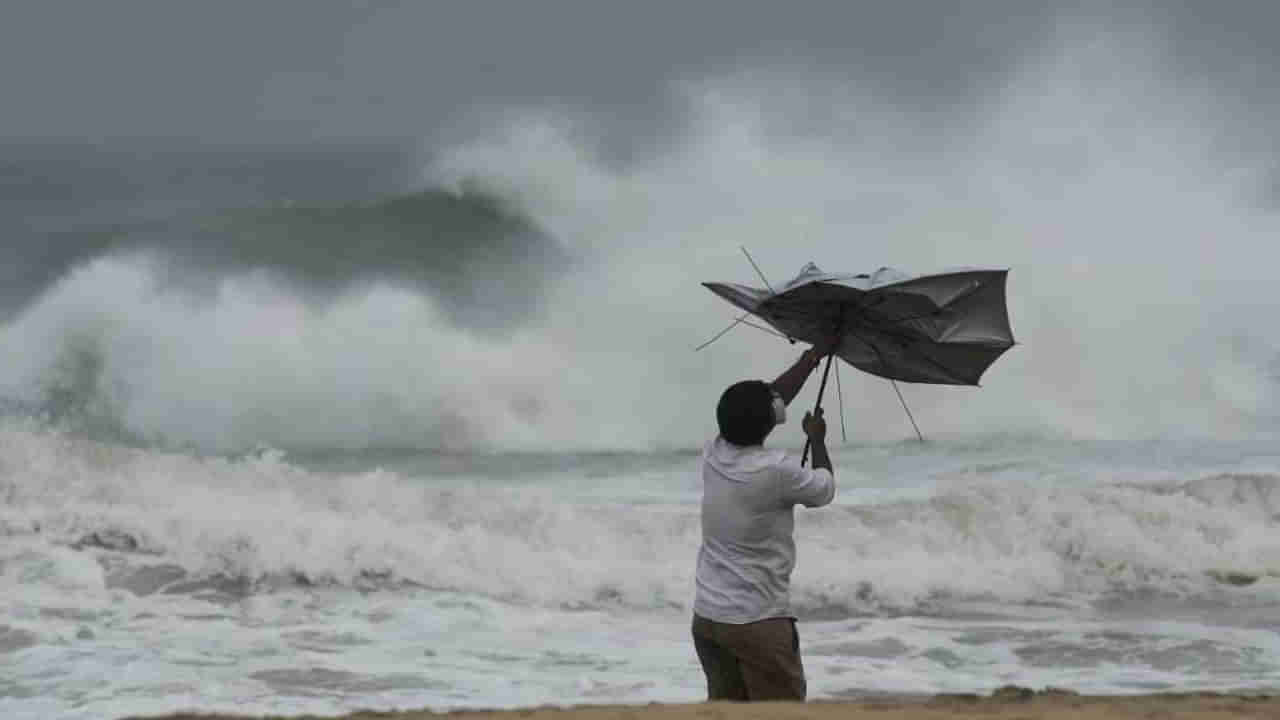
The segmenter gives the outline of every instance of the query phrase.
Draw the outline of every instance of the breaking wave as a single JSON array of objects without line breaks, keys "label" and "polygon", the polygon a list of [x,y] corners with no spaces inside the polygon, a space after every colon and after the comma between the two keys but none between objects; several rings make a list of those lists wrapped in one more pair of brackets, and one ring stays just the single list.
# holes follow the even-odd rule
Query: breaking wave
[{"label": "breaking wave", "polygon": [[[451,478],[447,484],[382,470],[351,474],[309,472],[268,451],[236,459],[195,457],[97,444],[75,436],[8,424],[0,432],[0,534],[5,537],[5,574],[90,595],[121,587],[140,594],[163,592],[189,593],[217,600],[303,584],[388,590],[407,585],[474,593],[517,603],[569,608],[610,606],[661,611],[688,609],[699,529],[696,503],[638,504],[600,499],[569,501],[557,483],[512,488]],[[1212,474],[1160,484],[1041,488],[1029,483],[983,483],[924,499],[800,512],[797,535],[804,548],[792,590],[800,613],[944,612],[951,601],[988,600],[1003,603],[1091,603],[1113,593],[1148,592],[1213,597],[1223,593],[1223,573],[1237,573],[1248,584],[1277,571],[1280,473]],[[692,472],[692,459],[673,460],[669,473]]]},{"label": "breaking wave", "polygon": [[[434,189],[352,203],[308,206],[291,203],[254,209],[230,209],[207,215],[194,211],[161,220],[119,223],[46,236],[47,248],[32,259],[15,252],[15,273],[32,278],[61,278],[100,258],[142,255],[150,260],[161,289],[206,296],[217,289],[222,279],[248,273],[266,273],[324,301],[356,287],[384,282],[425,292],[458,324],[478,328],[509,328],[524,322],[538,306],[549,274],[563,270],[568,258],[563,248],[520,214],[493,197],[474,191],[450,192]],[[31,296],[17,300],[21,306],[50,289],[49,285],[31,288]]]},{"label": "breaking wave", "polygon": [[[927,437],[1013,433],[1094,440],[1232,439],[1280,434],[1280,339],[1271,320],[1277,217],[1259,198],[1272,169],[1262,155],[1224,150],[1251,142],[1223,96],[1168,72],[1150,38],[1067,26],[1043,54],[1020,65],[948,130],[923,133],[911,110],[873,90],[805,71],[744,72],[689,82],[674,90],[684,123],[676,137],[624,165],[605,161],[570,114],[510,111],[502,129],[433,152],[412,179],[370,197],[358,173],[325,190],[326,198],[282,197],[279,188],[325,182],[329,165],[291,170],[286,182],[259,186],[252,156],[212,193],[150,213],[121,201],[120,227],[98,222],[40,236],[15,252],[16,281],[31,290],[0,331],[0,394],[9,408],[57,418],[96,437],[156,447],[235,453],[265,445],[287,449],[642,450],[698,447],[714,427],[711,410],[721,389],[739,378],[776,376],[797,350],[741,328],[701,353],[691,351],[732,319],[732,313],[698,284],[704,280],[755,281],[740,249],[748,246],[768,276],[782,279],[811,259],[827,269],[855,272],[891,265],[917,274],[959,265],[1010,267],[1010,313],[1020,345],[994,365],[982,389],[904,388]],[[881,381],[848,372],[843,393],[858,441],[883,442],[910,436],[894,393]],[[170,185],[159,181],[137,189],[144,198]],[[812,404],[813,382],[799,402]]]},{"label": "breaking wave", "polygon": [[[418,191],[358,203],[237,210],[50,235],[51,246],[31,259],[16,251],[13,264],[27,276],[57,279],[19,302],[21,308],[0,331],[0,349],[10,361],[0,377],[0,411],[50,420],[98,439],[125,443],[237,451],[267,443],[295,447],[471,447],[495,440],[474,428],[509,410],[480,408],[456,391],[467,384],[456,377],[478,368],[467,364],[467,347],[511,346],[511,338],[541,313],[556,279],[573,269],[566,249],[497,198],[472,189]],[[515,391],[489,405],[514,406],[516,415],[537,411],[532,393]],[[299,421],[321,409],[331,416],[318,425]],[[505,385],[531,385],[508,373]],[[450,409],[470,405],[469,415]]]}]

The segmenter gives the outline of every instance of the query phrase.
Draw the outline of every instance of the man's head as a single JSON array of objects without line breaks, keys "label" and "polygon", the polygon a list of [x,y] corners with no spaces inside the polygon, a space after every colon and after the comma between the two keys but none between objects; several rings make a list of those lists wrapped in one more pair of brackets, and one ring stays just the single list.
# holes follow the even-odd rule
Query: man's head
[{"label": "man's head", "polygon": [[774,427],[785,420],[785,406],[774,392],[769,384],[759,380],[749,380],[736,383],[725,390],[718,403],[716,414],[721,436],[734,445],[749,446],[761,444]]}]

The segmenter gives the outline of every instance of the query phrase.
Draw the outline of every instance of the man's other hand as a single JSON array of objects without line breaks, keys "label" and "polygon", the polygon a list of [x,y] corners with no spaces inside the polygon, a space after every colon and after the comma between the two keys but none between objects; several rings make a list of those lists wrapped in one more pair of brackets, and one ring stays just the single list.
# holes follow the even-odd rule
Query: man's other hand
[{"label": "man's other hand", "polygon": [[817,408],[816,412],[806,412],[802,422],[802,428],[805,434],[815,443],[824,441],[826,433],[826,425],[821,408]]}]

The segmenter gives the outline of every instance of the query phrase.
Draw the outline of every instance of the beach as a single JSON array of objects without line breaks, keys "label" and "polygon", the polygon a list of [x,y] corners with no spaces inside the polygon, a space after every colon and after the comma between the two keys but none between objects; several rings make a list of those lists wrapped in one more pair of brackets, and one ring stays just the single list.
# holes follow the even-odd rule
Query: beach
[{"label": "beach", "polygon": [[[344,720],[434,720],[442,717],[451,720],[676,720],[976,720],[1118,720],[1128,718],[1151,720],[1202,720],[1280,717],[1280,696],[1268,695],[1203,693],[1120,696],[1082,696],[1069,691],[1053,690],[1038,692],[1010,686],[985,697],[968,694],[946,694],[925,698],[890,698],[800,703],[761,703],[755,704],[713,703],[592,706],[491,711],[484,710],[435,713],[429,711],[387,712],[361,712],[343,716]],[[158,717],[153,720],[247,720],[253,716],[180,713]]]}]

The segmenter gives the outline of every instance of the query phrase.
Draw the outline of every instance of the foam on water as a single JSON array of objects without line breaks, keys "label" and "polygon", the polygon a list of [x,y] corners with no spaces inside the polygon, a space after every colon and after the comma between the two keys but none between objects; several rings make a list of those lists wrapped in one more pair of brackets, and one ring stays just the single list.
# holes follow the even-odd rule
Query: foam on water
[{"label": "foam on water", "polygon": [[[698,530],[695,446],[711,431],[715,396],[732,379],[770,376],[796,355],[786,344],[735,333],[703,354],[688,352],[730,316],[697,282],[749,279],[739,246],[745,244],[774,278],[809,260],[852,272],[891,264],[922,273],[952,265],[1011,266],[1010,306],[1019,340],[980,391],[906,388],[932,443],[907,446],[896,395],[881,382],[848,373],[843,387],[858,446],[837,452],[841,492],[835,508],[800,513],[794,593],[815,697],[874,691],[980,690],[1008,682],[1120,692],[1151,688],[1275,688],[1280,607],[1280,459],[1274,449],[1280,410],[1273,294],[1277,217],[1260,202],[1271,171],[1227,94],[1165,71],[1157,41],[1141,33],[1064,23],[1046,51],[1009,74],[945,133],[843,73],[755,70],[686,82],[673,95],[684,116],[679,136],[626,166],[608,162],[578,133],[580,117],[511,110],[501,128],[432,154],[424,188],[327,189],[317,210],[278,208],[275,193],[179,198],[147,188],[119,228],[89,209],[54,226],[86,233],[40,237],[41,243],[0,334],[0,409],[69,423],[54,430],[32,420],[0,421],[0,715],[69,719],[180,708],[331,713],[354,707],[458,706],[695,699],[704,691],[686,635]],[[500,255],[461,282],[450,264],[421,275],[411,265],[472,246],[479,232]],[[337,223],[385,244],[345,267],[328,264],[350,244]],[[474,213],[447,246],[423,247],[418,230]],[[173,268],[184,259],[217,271],[201,282]],[[368,462],[384,448],[409,448],[406,463]],[[643,463],[576,454],[580,450],[637,452]],[[557,267],[520,284],[532,256]],[[272,447],[330,455],[305,464]],[[450,470],[440,451],[454,451],[467,471]],[[162,224],[143,211],[162,197]]]},{"label": "foam on water", "polygon": [[[179,708],[328,713],[358,707],[435,707],[697,699],[703,690],[686,635],[698,533],[696,456],[655,457],[636,473],[538,473],[539,479],[468,474],[417,476],[373,468],[363,472],[308,470],[271,451],[235,459],[207,458],[105,445],[20,420],[0,425],[0,586],[0,661],[7,669],[0,707],[42,717],[84,717]],[[1265,457],[1197,466],[1183,458],[1146,462],[1132,448],[1124,462],[1104,463],[1102,450],[1070,462],[1079,447],[1021,441],[1017,443],[848,448],[836,453],[842,494],[834,508],[800,512],[794,593],[814,695],[984,689],[1008,682],[1121,692],[1150,688],[1262,687],[1280,667],[1280,579],[1263,574],[1244,587],[1220,582],[1206,573],[1220,568],[1259,573],[1280,553],[1276,532],[1280,477]]]},{"label": "foam on water", "polygon": [[[285,583],[328,584],[349,587],[392,587],[401,584],[475,593],[533,605],[581,607],[612,603],[639,609],[687,608],[691,556],[698,544],[695,457],[673,455],[665,472],[667,487],[684,486],[666,502],[654,502],[655,479],[597,478],[590,493],[570,474],[546,483],[518,485],[408,477],[386,470],[341,474],[308,471],[269,451],[240,459],[204,458],[102,445],[73,435],[9,424],[0,434],[6,464],[0,482],[7,500],[0,514],[6,536],[39,539],[73,562],[47,564],[48,581],[91,590],[104,582],[118,586],[223,578],[248,592]],[[848,495],[829,511],[800,513],[799,533],[810,548],[796,573],[796,599],[801,609],[853,612],[927,607],[938,598],[984,598],[1018,603],[1146,589],[1195,595],[1216,587],[1206,572],[1222,569],[1269,571],[1280,546],[1273,532],[1280,501],[1280,473],[1231,474],[1191,467],[1177,478],[1155,481],[1118,472],[1119,478],[1054,480],[1054,465],[978,462],[966,471],[955,469],[956,452],[938,451],[926,498],[867,500],[856,469],[845,480]],[[100,551],[134,558],[107,568],[106,580],[83,570],[85,555]],[[172,576],[138,573],[144,564],[172,566]],[[846,459],[857,468],[857,452]]]}]

